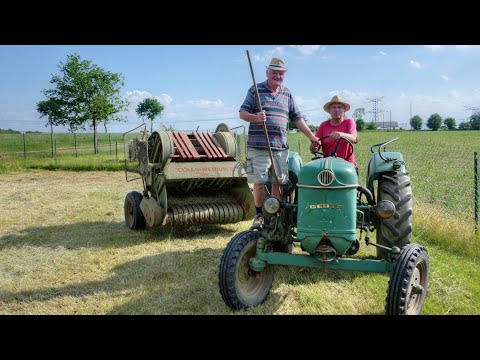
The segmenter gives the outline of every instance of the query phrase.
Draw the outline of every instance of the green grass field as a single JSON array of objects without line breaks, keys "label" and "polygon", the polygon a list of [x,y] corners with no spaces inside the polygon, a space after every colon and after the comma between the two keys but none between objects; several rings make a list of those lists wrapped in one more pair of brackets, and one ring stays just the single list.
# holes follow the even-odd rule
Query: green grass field
[{"label": "green grass field", "polygon": [[[61,156],[55,159],[22,160],[0,159],[3,171],[0,177],[0,314],[384,314],[388,275],[334,271],[324,272],[307,268],[277,267],[271,292],[265,303],[247,311],[233,312],[224,304],[218,291],[218,266],[223,249],[234,235],[250,226],[249,220],[235,224],[151,229],[144,231],[132,231],[125,227],[123,209],[124,195],[133,190],[141,190],[141,181],[127,182],[122,171],[63,171],[63,167],[74,170],[90,170],[96,161],[100,170],[116,170],[123,162],[106,154],[84,157]],[[389,146],[388,151],[401,151],[410,172],[414,197],[413,242],[426,246],[430,257],[430,280],[427,297],[422,314],[480,314],[479,251],[480,237],[473,232],[473,152],[478,150],[480,132],[406,132],[360,132],[356,153],[360,168],[360,181],[363,185],[371,145],[397,137],[401,138]],[[300,151],[304,162],[309,161],[308,142],[302,134],[290,134],[291,151]],[[373,255],[375,250],[362,244],[359,255]],[[33,168],[49,164],[54,171]]]}]

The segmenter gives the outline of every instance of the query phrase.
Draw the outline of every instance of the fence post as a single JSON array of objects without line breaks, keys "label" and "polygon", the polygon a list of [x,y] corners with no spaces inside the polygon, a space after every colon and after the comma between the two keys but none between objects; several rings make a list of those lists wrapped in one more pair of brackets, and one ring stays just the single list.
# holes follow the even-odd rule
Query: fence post
[{"label": "fence post", "polygon": [[74,145],[75,153],[75,157],[78,157],[77,152],[77,148],[76,143],[77,145],[76,140],[76,135],[74,132],[73,136],[74,134]]},{"label": "fence post", "polygon": [[478,216],[478,165],[477,152],[474,152],[474,207],[475,227],[475,233],[477,236],[478,232],[478,225],[479,221]]},{"label": "fence post", "polygon": [[115,140],[116,146],[115,145],[116,155],[116,162],[118,162],[118,144],[117,140]]},{"label": "fence post", "polygon": [[56,157],[57,152],[56,139],[54,141],[54,153]]},{"label": "fence post", "polygon": [[23,133],[23,137],[24,149],[24,159],[26,159],[26,142],[25,133]]},{"label": "fence post", "polygon": [[109,139],[110,153],[111,155],[112,153],[112,149],[111,138],[111,134],[109,133],[108,135]]},{"label": "fence post", "polygon": [[53,135],[53,126],[54,125],[50,124],[51,128],[51,145],[52,159],[54,156],[54,150]]}]

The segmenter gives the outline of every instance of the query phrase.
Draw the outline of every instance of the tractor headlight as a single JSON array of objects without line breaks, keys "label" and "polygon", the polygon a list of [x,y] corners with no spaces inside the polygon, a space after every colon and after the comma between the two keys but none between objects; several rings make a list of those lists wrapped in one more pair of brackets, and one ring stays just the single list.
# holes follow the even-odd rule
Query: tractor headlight
[{"label": "tractor headlight", "polygon": [[281,205],[280,201],[276,198],[274,197],[270,197],[264,201],[263,207],[266,212],[270,214],[274,214],[278,212],[280,209]]},{"label": "tractor headlight", "polygon": [[392,201],[386,200],[381,200],[377,205],[373,206],[372,210],[377,214],[380,218],[385,219],[391,218],[394,214],[396,210],[395,206]]}]

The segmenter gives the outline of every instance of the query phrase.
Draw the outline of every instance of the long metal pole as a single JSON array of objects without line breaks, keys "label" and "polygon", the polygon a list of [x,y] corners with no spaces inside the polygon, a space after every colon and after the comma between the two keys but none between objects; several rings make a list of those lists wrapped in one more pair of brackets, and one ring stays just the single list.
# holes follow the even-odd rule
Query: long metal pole
[{"label": "long metal pole", "polygon": [[[279,187],[275,163],[274,160],[271,148],[265,121],[263,123],[262,121],[263,130],[266,140],[269,154],[272,165],[272,170],[274,179],[274,183],[278,185]],[[259,110],[259,112],[262,112],[262,108],[258,90],[253,70],[250,57],[249,52],[250,51],[246,50],[248,60],[255,90],[256,98]]]}]

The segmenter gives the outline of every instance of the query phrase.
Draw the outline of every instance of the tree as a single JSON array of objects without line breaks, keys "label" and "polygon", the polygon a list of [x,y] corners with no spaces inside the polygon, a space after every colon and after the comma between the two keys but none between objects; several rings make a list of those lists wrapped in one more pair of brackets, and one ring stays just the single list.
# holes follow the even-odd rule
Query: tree
[{"label": "tree", "polygon": [[475,112],[477,113],[472,114],[470,118],[470,123],[472,131],[473,130],[480,130],[480,112]]},{"label": "tree", "polygon": [[94,131],[94,153],[98,154],[98,147],[97,128],[100,122],[123,121],[127,119],[116,114],[127,109],[128,101],[119,97],[120,89],[124,84],[123,75],[106,71],[88,60],[82,60],[78,54],[67,55],[66,63],[60,62],[59,67],[61,75],[53,75],[49,83],[54,84],[55,88],[41,90],[48,99],[37,103],[37,110],[43,116],[47,116],[49,125],[68,125],[72,129],[85,129],[85,125],[89,122]]},{"label": "tree", "polygon": [[365,122],[362,118],[358,118],[356,121],[356,129],[359,133],[359,131],[363,131],[366,127],[366,123]]},{"label": "tree", "polygon": [[367,124],[367,130],[375,130],[377,129],[377,125],[376,122],[372,121],[368,123]]},{"label": "tree", "polygon": [[459,130],[471,130],[471,126],[470,122],[461,122],[458,127]]},{"label": "tree", "polygon": [[445,126],[446,126],[448,130],[454,130],[456,127],[456,123],[455,119],[451,117],[446,117],[443,122]]},{"label": "tree", "polygon": [[432,114],[427,121],[427,127],[432,130],[435,131],[437,131],[440,127],[442,125],[443,121],[442,117],[437,113],[433,114]]},{"label": "tree", "polygon": [[158,100],[153,98],[147,98],[137,105],[136,112],[140,117],[149,119],[151,122],[151,132],[153,132],[153,121],[155,117],[160,116],[164,108]]},{"label": "tree", "polygon": [[422,126],[423,120],[419,115],[414,115],[410,120],[410,125],[413,130],[421,130]]},{"label": "tree", "polygon": [[358,108],[354,110],[353,115],[354,118],[357,122],[359,119],[363,119],[363,117],[365,114],[365,108]]}]

